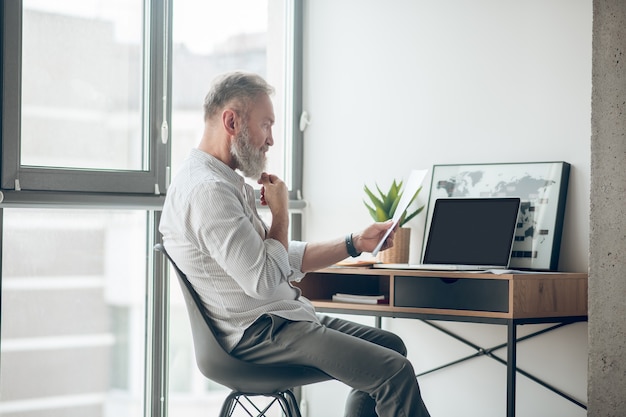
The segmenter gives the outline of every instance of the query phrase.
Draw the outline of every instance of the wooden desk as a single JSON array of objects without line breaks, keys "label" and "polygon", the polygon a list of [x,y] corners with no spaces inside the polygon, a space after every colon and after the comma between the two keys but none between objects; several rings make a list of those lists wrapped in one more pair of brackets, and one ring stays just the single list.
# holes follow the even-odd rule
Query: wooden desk
[{"label": "wooden desk", "polygon": [[[310,273],[297,285],[302,289],[303,295],[311,300],[318,311],[325,312],[376,316],[378,326],[382,317],[398,317],[419,319],[476,349],[477,354],[421,374],[425,374],[476,356],[485,355],[507,366],[507,417],[515,417],[516,373],[520,373],[586,410],[586,405],[530,374],[516,367],[517,324],[558,323],[553,327],[525,336],[523,340],[570,323],[587,320],[587,273],[518,273],[504,274],[378,269],[368,268],[333,267]],[[504,345],[483,349],[429,321],[438,320],[502,324],[507,325],[507,362],[491,353]],[[336,293],[342,293],[362,295],[384,295],[389,304],[360,304],[332,302],[332,296]]]}]

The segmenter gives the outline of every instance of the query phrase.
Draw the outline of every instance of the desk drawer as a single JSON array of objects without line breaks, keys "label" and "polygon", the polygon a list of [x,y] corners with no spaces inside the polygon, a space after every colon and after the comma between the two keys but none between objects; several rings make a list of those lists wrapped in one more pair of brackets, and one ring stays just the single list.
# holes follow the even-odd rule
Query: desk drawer
[{"label": "desk drawer", "polygon": [[483,311],[496,312],[509,312],[509,284],[508,280],[484,279],[452,279],[433,277],[395,276],[394,281],[394,306],[403,307]]}]

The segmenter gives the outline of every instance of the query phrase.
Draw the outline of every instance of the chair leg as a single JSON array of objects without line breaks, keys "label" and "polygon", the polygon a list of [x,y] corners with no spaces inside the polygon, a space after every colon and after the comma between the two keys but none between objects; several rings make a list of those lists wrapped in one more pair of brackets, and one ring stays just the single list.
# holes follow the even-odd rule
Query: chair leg
[{"label": "chair leg", "polygon": [[[267,411],[276,403],[281,407],[282,413],[285,417],[301,417],[301,415],[297,401],[292,391],[288,390],[280,393],[265,395],[249,394],[233,391],[227,397],[224,402],[220,413],[220,417],[232,417],[235,411],[238,407],[251,417],[255,416],[251,411],[251,407],[256,410],[256,417],[267,417]],[[272,400],[262,409],[257,406],[250,398],[256,396],[272,397]],[[247,404],[243,400],[247,402]]]},{"label": "chair leg", "polygon": [[301,414],[297,400],[293,392],[294,391],[288,390],[283,393],[283,394],[287,399],[288,404],[289,402],[289,408],[291,416],[292,417],[302,417]]},{"label": "chair leg", "polygon": [[225,399],[220,412],[220,417],[231,417],[238,401],[238,398],[240,394],[233,391]]}]

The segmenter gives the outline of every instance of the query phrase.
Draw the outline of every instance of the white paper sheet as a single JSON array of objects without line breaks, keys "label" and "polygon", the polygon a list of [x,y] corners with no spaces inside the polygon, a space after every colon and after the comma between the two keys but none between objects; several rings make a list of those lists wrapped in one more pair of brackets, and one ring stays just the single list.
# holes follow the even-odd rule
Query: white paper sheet
[{"label": "white paper sheet", "polygon": [[428,171],[426,168],[421,170],[412,170],[408,179],[404,182],[403,193],[394,215],[392,224],[376,247],[372,253],[372,256],[376,256],[391,232],[397,225],[402,215],[409,205],[413,196],[421,186],[425,178]]}]

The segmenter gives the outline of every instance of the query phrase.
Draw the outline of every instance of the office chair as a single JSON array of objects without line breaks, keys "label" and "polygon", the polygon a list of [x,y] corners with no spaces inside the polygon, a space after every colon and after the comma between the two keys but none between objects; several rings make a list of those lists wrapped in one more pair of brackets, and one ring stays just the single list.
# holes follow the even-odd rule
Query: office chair
[{"label": "office chair", "polygon": [[[197,365],[203,375],[209,379],[231,389],[222,406],[220,417],[231,417],[237,409],[246,411],[249,416],[253,416],[250,406],[258,413],[256,417],[264,417],[273,405],[278,404],[286,417],[301,417],[300,410],[292,388],[332,379],[331,377],[316,368],[294,365],[266,365],[243,361],[229,354],[221,345],[215,335],[215,329],[198,295],[184,274],[170,257],[161,243],[155,245],[154,249],[162,253],[169,261],[176,272],[184,297],[190,321]],[[253,397],[272,397],[270,403],[261,408],[254,404]]]}]

